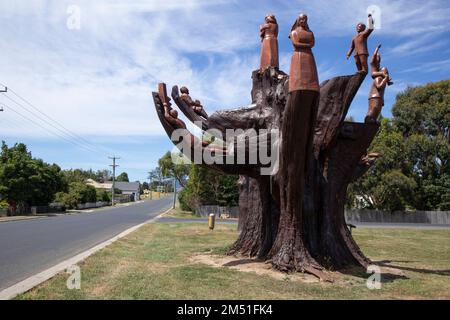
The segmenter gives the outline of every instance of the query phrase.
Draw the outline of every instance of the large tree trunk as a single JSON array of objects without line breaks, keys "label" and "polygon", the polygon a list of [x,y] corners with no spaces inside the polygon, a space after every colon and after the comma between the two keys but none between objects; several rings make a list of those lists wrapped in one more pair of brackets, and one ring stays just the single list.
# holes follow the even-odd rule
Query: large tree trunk
[{"label": "large tree trunk", "polygon": [[278,175],[280,198],[280,221],[276,240],[269,254],[274,266],[285,271],[295,270],[304,271],[313,266],[320,269],[318,265],[311,256],[304,243],[303,222],[303,197],[309,157],[311,153],[315,120],[319,93],[311,91],[293,91],[289,96],[282,123],[282,145],[280,153],[280,169]]},{"label": "large tree trunk", "polygon": [[[245,219],[240,236],[230,252],[270,259],[275,268],[286,271],[307,271],[327,280],[327,276],[319,270],[325,269],[338,269],[348,266],[366,266],[370,262],[363,254],[353,239],[347,227],[344,214],[347,186],[355,176],[356,170],[361,170],[359,162],[378,130],[378,125],[371,125],[343,122],[352,101],[364,79],[364,75],[359,73],[354,75],[334,78],[321,84],[320,99],[311,92],[295,92],[291,94],[284,109],[285,99],[278,99],[273,96],[279,90],[273,88],[274,84],[254,76],[254,86],[251,95],[259,98],[259,106],[262,110],[268,105],[274,110],[270,119],[272,127],[281,128],[283,138],[280,157],[280,171],[273,178],[272,196],[260,191],[267,188],[263,179],[250,179],[251,187],[241,191],[240,211],[244,212]],[[263,228],[264,216],[269,221],[272,229]],[[262,250],[264,238],[269,239]],[[284,87],[284,97],[288,96]],[[276,217],[280,217],[277,224]],[[273,228],[278,224],[278,229]]]},{"label": "large tree trunk", "polygon": [[239,192],[240,190],[239,205],[240,210],[239,217],[239,225],[240,233],[239,237],[230,250],[230,254],[240,253],[244,255],[255,256],[264,259],[272,247],[277,232],[279,217],[279,209],[272,196],[270,190],[270,181],[268,177],[264,177],[257,179],[241,176],[239,180]]}]

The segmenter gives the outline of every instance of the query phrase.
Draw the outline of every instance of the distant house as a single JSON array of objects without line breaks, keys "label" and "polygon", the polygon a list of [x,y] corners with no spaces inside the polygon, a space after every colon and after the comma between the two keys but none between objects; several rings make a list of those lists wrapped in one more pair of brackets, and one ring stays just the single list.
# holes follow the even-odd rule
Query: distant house
[{"label": "distant house", "polygon": [[139,191],[140,183],[138,182],[115,182],[115,188],[121,190],[123,195],[130,195],[133,197],[134,201],[138,201],[139,200],[140,190]]},{"label": "distant house", "polygon": [[92,186],[97,189],[100,189],[111,190],[112,186],[112,182],[99,183],[92,179],[87,179],[86,182],[86,184]]},{"label": "distant house", "polygon": [[[139,200],[140,190],[140,183],[138,182],[117,182],[116,180],[115,184],[115,188],[121,191],[123,195],[130,195],[134,201],[138,201]],[[106,183],[101,183],[97,182],[92,179],[88,179],[87,181],[86,179],[86,184],[92,186],[97,189],[103,189],[109,191],[112,189],[112,182],[110,181],[104,182]]]}]

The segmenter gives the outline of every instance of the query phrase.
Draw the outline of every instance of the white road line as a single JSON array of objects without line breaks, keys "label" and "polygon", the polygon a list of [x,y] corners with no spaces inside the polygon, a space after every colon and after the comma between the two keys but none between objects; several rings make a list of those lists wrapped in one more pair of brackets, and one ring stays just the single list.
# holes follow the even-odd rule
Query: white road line
[{"label": "white road line", "polygon": [[69,267],[76,264],[109,245],[135,231],[141,227],[157,220],[163,215],[170,211],[172,207],[166,211],[151,219],[145,222],[130,228],[124,231],[118,235],[95,246],[79,254],[43,271],[0,291],[0,300],[7,300],[12,299],[18,295],[28,291],[40,284],[48,280]]}]

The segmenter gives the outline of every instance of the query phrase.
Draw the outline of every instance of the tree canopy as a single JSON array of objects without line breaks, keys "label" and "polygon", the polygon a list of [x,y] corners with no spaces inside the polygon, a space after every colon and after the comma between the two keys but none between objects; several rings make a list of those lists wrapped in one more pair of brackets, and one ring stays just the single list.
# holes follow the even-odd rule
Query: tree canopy
[{"label": "tree canopy", "polygon": [[450,210],[450,140],[449,136],[450,114],[450,79],[418,87],[409,88],[398,95],[392,110],[393,119],[382,119],[381,130],[370,147],[370,152],[379,152],[381,156],[363,178],[351,185],[349,195],[349,205],[354,205],[356,201],[363,207],[385,210]]},{"label": "tree canopy", "polygon": [[57,193],[55,197],[55,201],[63,204],[70,208],[76,208],[77,204],[81,204],[91,202],[96,202],[99,195],[102,201],[108,201],[108,195],[103,191],[98,194],[95,188],[84,183],[80,182],[71,182],[69,185],[68,192],[61,192]]},{"label": "tree canopy", "polygon": [[101,183],[112,180],[111,173],[109,170],[100,170],[94,171],[91,169],[87,170],[81,169],[68,169],[62,171],[64,178],[67,183],[76,182],[86,182],[87,179],[93,179],[93,180]]},{"label": "tree canopy", "polygon": [[186,179],[189,173],[190,165],[186,164],[177,164],[173,162],[172,157],[170,152],[168,151],[164,156],[159,159],[158,163],[162,177],[168,177],[175,178],[180,185],[184,187],[186,183]]},{"label": "tree canopy", "polygon": [[189,178],[185,186],[179,195],[179,200],[183,210],[195,210],[198,206],[203,205],[238,206],[239,194],[237,184],[238,176],[231,176],[222,174],[214,170],[197,165],[192,165],[189,174]]},{"label": "tree canopy", "polygon": [[129,182],[129,178],[127,173],[126,172],[122,172],[121,174],[116,177],[116,181],[121,182]]},{"label": "tree canopy", "polygon": [[12,147],[8,147],[5,142],[2,142],[0,157],[0,196],[10,202],[14,202],[19,204],[32,206],[35,205],[46,205],[51,202],[54,198],[55,193],[65,188],[65,183],[59,166],[55,164],[49,164],[40,159],[34,158],[25,145],[21,143],[16,144]]}]

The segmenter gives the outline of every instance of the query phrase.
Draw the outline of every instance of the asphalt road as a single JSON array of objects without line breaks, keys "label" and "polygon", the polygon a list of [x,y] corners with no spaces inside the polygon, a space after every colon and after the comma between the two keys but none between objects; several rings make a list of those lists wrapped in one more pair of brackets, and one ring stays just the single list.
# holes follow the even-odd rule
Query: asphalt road
[{"label": "asphalt road", "polygon": [[120,207],[105,209],[96,212],[57,216],[39,219],[4,222],[0,222],[0,291],[12,285],[78,254],[121,233],[125,230],[148,220],[169,209],[172,203],[172,197],[138,203],[125,207]]}]

